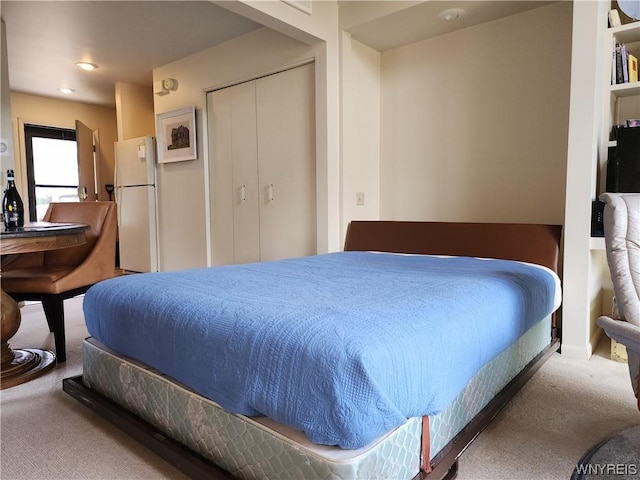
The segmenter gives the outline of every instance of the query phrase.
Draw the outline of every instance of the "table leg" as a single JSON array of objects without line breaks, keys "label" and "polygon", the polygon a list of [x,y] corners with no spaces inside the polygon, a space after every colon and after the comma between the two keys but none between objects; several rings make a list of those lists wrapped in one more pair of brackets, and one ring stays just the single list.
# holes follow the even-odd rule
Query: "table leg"
[{"label": "table leg", "polygon": [[0,387],[3,389],[24,383],[41,375],[55,366],[55,355],[48,350],[36,349],[11,349],[8,342],[18,331],[21,321],[21,315],[19,306],[8,294],[0,290],[1,299],[0,359],[1,363],[0,372]]}]

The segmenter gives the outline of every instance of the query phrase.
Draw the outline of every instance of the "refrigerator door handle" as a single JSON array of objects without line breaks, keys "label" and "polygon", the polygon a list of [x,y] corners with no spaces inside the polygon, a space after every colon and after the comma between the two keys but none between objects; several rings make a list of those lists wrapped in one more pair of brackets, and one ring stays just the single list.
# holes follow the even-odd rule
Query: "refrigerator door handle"
[{"label": "refrigerator door handle", "polygon": [[120,185],[120,183],[118,175],[119,171],[118,166],[117,149],[116,147],[116,159],[114,167],[114,183],[115,187],[119,187]]},{"label": "refrigerator door handle", "polygon": [[121,192],[121,187],[119,188],[115,188],[114,194],[115,204],[116,202],[117,223],[120,228],[121,222]]}]

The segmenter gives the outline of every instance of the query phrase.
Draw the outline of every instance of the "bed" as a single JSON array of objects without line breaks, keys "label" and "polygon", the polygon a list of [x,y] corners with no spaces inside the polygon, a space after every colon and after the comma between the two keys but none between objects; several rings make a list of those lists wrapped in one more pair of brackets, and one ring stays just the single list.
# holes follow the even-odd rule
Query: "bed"
[{"label": "bed", "polygon": [[556,318],[561,292],[557,273],[561,227],[548,225],[363,221],[350,223],[344,251],[296,259],[177,272],[134,275],[100,283],[87,292],[83,305],[90,336],[83,344],[83,376],[64,380],[64,389],[193,477],[244,478],[442,478],[455,476],[458,456],[542,363],[558,348]]}]

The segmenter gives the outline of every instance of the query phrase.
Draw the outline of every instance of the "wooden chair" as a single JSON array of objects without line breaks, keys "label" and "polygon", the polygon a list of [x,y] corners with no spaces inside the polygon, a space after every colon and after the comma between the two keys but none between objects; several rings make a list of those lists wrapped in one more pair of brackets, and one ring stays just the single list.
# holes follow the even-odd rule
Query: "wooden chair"
[{"label": "wooden chair", "polygon": [[69,203],[51,203],[42,221],[50,222],[71,223],[83,223],[91,226],[86,233],[87,240],[85,244],[60,250],[25,254],[21,255],[2,269],[1,277],[2,289],[17,301],[32,300],[41,301],[50,330],[54,334],[57,362],[66,361],[66,354],[63,301],[83,293],[95,283],[116,276],[115,257],[117,223],[115,202],[71,202]]}]

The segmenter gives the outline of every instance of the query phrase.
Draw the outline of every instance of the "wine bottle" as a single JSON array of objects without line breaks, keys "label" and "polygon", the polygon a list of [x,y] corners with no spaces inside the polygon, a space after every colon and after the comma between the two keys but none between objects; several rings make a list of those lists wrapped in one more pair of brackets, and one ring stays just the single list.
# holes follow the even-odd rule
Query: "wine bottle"
[{"label": "wine bottle", "polygon": [[24,226],[24,209],[23,202],[19,194],[15,185],[15,176],[13,170],[7,170],[7,176],[8,186],[4,194],[2,206],[5,227],[9,228],[14,227],[20,227]]}]

